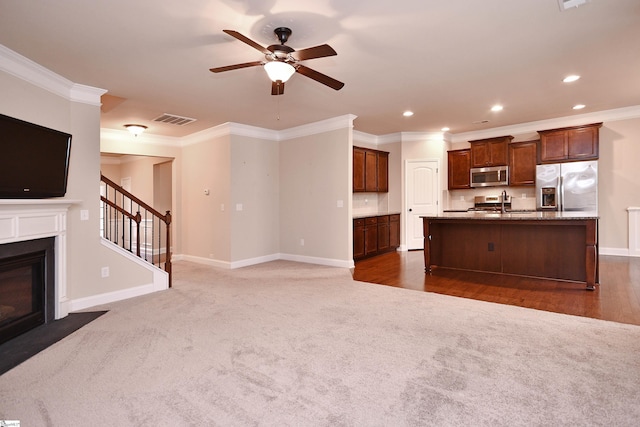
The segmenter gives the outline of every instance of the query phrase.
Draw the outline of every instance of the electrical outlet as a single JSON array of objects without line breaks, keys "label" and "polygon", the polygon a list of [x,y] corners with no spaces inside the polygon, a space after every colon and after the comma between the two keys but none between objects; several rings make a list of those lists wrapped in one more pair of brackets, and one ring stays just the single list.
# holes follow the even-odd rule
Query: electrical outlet
[{"label": "electrical outlet", "polygon": [[101,277],[104,278],[109,277],[110,274],[109,267],[102,267],[101,270]]},{"label": "electrical outlet", "polygon": [[80,219],[83,221],[87,221],[89,218],[89,211],[87,210],[81,210],[80,213]]},{"label": "electrical outlet", "polygon": [[305,244],[305,242],[303,238],[301,238],[300,241],[300,246],[304,246]]}]

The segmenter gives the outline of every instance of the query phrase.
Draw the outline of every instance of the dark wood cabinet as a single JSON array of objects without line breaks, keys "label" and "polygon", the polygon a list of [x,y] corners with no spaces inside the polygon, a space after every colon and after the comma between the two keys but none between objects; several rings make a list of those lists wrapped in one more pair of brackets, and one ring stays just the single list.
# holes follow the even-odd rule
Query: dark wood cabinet
[{"label": "dark wood cabinet", "polygon": [[508,157],[508,144],[514,138],[511,136],[504,136],[500,137],[470,141],[471,147],[471,168],[479,167],[502,166],[507,165]]},{"label": "dark wood cabinet", "polygon": [[353,192],[364,192],[366,187],[365,186],[365,173],[366,151],[357,147],[353,147]]},{"label": "dark wood cabinet", "polygon": [[538,131],[540,138],[540,143],[538,149],[538,161],[541,163],[556,163],[566,161],[595,160],[599,158],[599,130],[603,123],[594,123],[594,124],[541,131]]},{"label": "dark wood cabinet", "polygon": [[448,151],[448,190],[457,189],[470,189],[470,165],[471,153],[470,149],[458,150]]},{"label": "dark wood cabinet", "polygon": [[378,251],[385,252],[389,249],[390,241],[389,215],[377,217],[378,237],[377,241],[378,245]]},{"label": "dark wood cabinet", "polygon": [[381,151],[358,147],[353,147],[353,192],[388,192],[388,161],[389,153]]},{"label": "dark wood cabinet", "polygon": [[400,245],[400,214],[392,214],[353,219],[353,258],[356,260],[377,255],[394,250]]},{"label": "dark wood cabinet", "polygon": [[376,216],[371,218],[365,218],[365,256],[375,255],[378,251],[378,226]]},{"label": "dark wood cabinet", "polygon": [[534,186],[536,175],[536,165],[538,141],[525,141],[523,142],[511,143],[508,148],[509,154],[509,186]]},{"label": "dark wood cabinet", "polygon": [[377,191],[380,192],[388,192],[388,163],[389,153],[378,151],[377,154],[377,175],[376,173]]},{"label": "dark wood cabinet", "polygon": [[365,254],[365,223],[364,219],[354,219],[353,224],[353,255],[354,259],[364,258]]},{"label": "dark wood cabinet", "polygon": [[396,248],[400,246],[400,214],[395,214],[390,216],[389,225],[389,244],[390,248]]}]

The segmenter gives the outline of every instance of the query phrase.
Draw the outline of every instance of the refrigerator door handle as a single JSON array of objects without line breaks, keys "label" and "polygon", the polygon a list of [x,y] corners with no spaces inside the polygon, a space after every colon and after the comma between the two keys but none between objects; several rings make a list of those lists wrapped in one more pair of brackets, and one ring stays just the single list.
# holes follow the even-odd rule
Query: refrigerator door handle
[{"label": "refrigerator door handle", "polygon": [[559,177],[559,195],[560,195],[558,203],[559,211],[564,211],[564,178],[561,174]]}]

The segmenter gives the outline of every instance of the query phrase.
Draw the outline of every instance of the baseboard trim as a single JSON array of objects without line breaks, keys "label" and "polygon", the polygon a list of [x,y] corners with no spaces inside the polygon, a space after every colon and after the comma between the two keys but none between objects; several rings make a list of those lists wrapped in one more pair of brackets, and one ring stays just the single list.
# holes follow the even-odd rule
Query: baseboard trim
[{"label": "baseboard trim", "polygon": [[82,310],[100,305],[106,304],[144,295],[167,289],[166,287],[160,288],[152,283],[135,287],[96,295],[87,297],[70,300],[68,306],[70,312]]},{"label": "baseboard trim", "polygon": [[233,262],[223,261],[201,257],[181,254],[172,256],[173,261],[178,261],[182,260],[221,268],[230,269],[240,268],[263,263],[278,260],[285,260],[336,267],[345,268],[353,268],[355,265],[353,260],[342,260],[304,256],[292,254],[287,254],[277,253],[275,254],[267,255]]},{"label": "baseboard trim", "polygon": [[640,257],[640,252],[639,254],[631,253],[629,249],[625,248],[601,248],[603,247],[599,248],[599,254],[602,255],[618,256],[633,257]]}]

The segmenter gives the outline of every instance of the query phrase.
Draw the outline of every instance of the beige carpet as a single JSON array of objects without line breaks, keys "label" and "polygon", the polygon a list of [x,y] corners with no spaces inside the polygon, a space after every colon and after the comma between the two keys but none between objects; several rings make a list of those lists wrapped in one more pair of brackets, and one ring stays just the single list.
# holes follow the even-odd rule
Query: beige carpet
[{"label": "beige carpet", "polygon": [[281,261],[230,271],[181,262],[175,265],[174,289],[93,309],[110,309],[108,313],[0,377],[0,419],[22,420],[22,426],[385,426],[452,425],[459,426],[570,425],[636,426],[640,419],[640,327],[376,285],[354,282],[348,270]]}]

